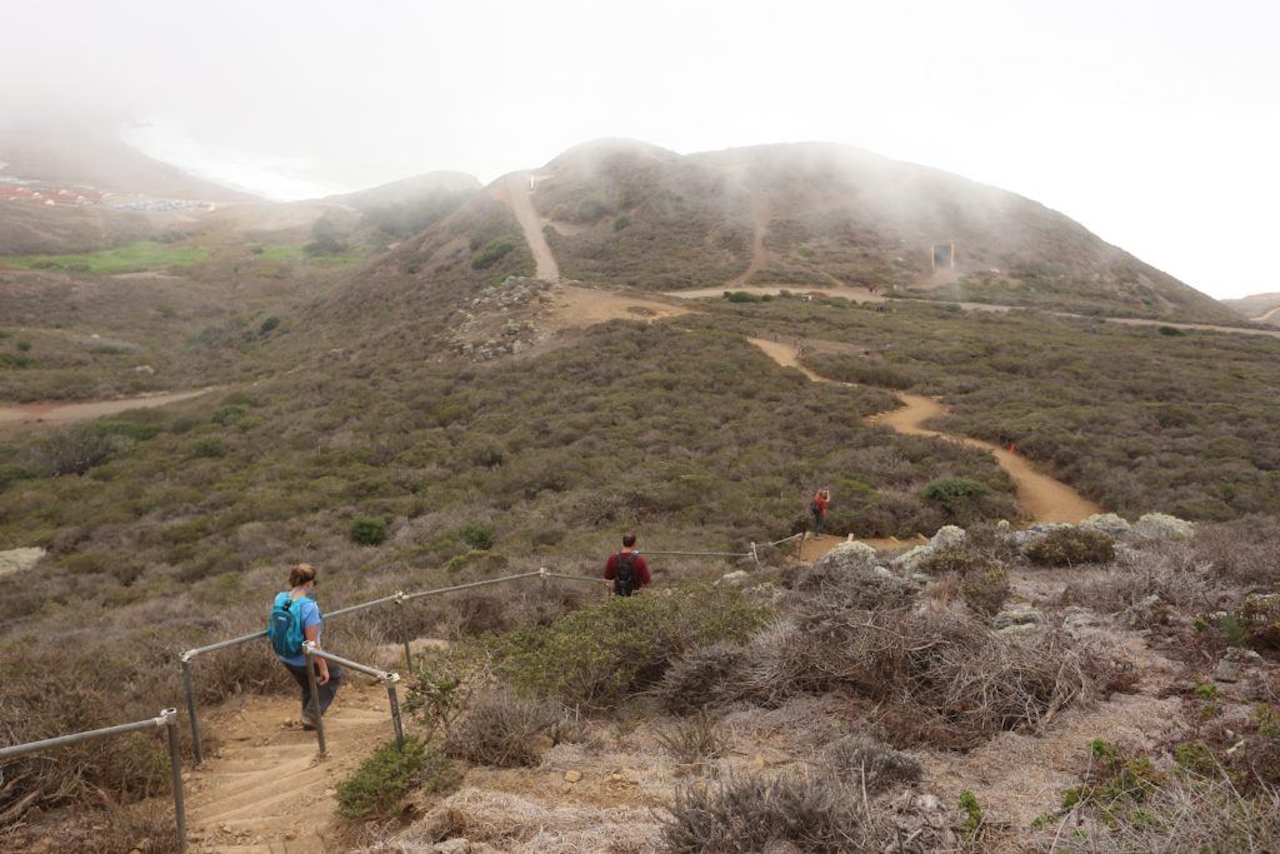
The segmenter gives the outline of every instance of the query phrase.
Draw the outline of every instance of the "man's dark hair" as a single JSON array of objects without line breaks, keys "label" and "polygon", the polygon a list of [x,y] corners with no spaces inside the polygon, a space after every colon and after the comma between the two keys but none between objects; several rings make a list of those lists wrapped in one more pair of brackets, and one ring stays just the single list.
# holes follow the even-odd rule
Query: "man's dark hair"
[{"label": "man's dark hair", "polygon": [[633,547],[636,541],[636,537],[633,533],[624,535],[622,540],[624,547],[629,548]]}]

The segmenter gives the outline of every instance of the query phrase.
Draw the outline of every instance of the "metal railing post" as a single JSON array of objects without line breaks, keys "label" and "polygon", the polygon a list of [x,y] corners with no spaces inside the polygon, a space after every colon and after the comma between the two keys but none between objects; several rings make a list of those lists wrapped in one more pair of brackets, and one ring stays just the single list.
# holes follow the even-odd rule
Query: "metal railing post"
[{"label": "metal railing post", "polygon": [[183,683],[192,737],[193,750],[196,764],[202,764],[203,760],[202,747],[193,684],[190,653],[184,653],[180,656],[183,672]]},{"label": "metal railing post", "polygon": [[183,852],[187,851],[187,839],[185,817],[184,797],[181,773],[180,738],[178,729],[176,708],[168,708],[161,711],[160,715],[164,720],[169,747],[171,783],[175,808],[175,818],[179,850]]},{"label": "metal railing post", "polygon": [[398,674],[392,673],[384,682],[387,690],[397,745],[397,750],[403,752],[405,741],[396,687],[400,678]]},{"label": "metal railing post", "polygon": [[321,756],[327,755],[323,718],[321,713],[318,692],[318,687],[313,657],[315,649],[314,643],[310,641],[304,641],[303,648],[306,664],[308,683],[311,698],[312,718],[315,722],[315,728],[318,740],[319,752]]},{"label": "metal railing post", "polygon": [[398,591],[395,601],[397,607],[399,627],[399,631],[404,652],[407,672],[413,673],[413,662],[407,620],[405,595],[403,591]]},{"label": "metal railing post", "polygon": [[543,600],[546,600],[548,593],[547,568],[542,566],[539,570],[540,580],[540,593]]},{"label": "metal railing post", "polygon": [[750,554],[757,568],[760,566],[760,559],[756,542],[750,542]]}]

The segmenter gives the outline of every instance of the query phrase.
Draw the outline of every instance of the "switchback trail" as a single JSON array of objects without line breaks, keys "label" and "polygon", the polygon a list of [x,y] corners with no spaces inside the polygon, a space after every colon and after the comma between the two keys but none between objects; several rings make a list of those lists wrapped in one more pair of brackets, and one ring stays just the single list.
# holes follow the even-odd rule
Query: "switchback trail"
[{"label": "switchback trail", "polygon": [[[993,454],[997,463],[1016,482],[1018,503],[1025,514],[1035,522],[1064,522],[1077,523],[1091,515],[1102,512],[1101,508],[1066,485],[1039,471],[1026,459],[994,444],[968,437],[958,436],[924,428],[923,423],[948,413],[940,402],[919,395],[897,394],[898,399],[904,404],[902,408],[875,415],[867,419],[869,423],[884,425],[905,434],[935,437],[986,450]],[[793,345],[761,339],[749,339],[781,365],[798,369],[813,381],[835,382],[813,372],[798,362]]]},{"label": "switchback trail", "polygon": [[[246,696],[226,704],[208,716],[208,722],[221,743],[199,768],[186,773],[188,824],[192,850],[220,854],[282,854],[339,850],[331,838],[336,808],[336,786],[369,756],[373,747],[394,738],[386,692],[380,684],[368,685],[368,679],[350,673],[324,720],[328,757],[320,760],[315,733],[302,730],[298,724],[300,708],[297,696]],[[281,670],[282,681],[289,677]]]},{"label": "switchback trail", "polygon": [[530,175],[526,172],[517,172],[504,177],[495,187],[496,196],[510,208],[520,224],[527,244],[536,261],[536,278],[554,282],[560,279],[558,265],[543,234],[543,223],[532,203],[530,185]]},{"label": "switchback trail", "polygon": [[0,427],[24,424],[43,423],[66,423],[91,419],[118,414],[127,410],[157,407],[203,395],[217,389],[212,387],[189,391],[151,394],[115,400],[75,402],[71,401],[60,401],[0,406]]}]

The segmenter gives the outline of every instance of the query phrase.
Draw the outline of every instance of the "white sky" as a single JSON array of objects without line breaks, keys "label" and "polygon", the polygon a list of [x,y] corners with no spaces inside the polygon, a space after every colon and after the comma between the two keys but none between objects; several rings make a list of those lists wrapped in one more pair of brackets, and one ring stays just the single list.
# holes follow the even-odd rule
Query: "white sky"
[{"label": "white sky", "polygon": [[1103,237],[1211,295],[1225,297],[1280,290],[1270,244],[1279,234],[1280,166],[1280,5],[1269,0],[1204,2],[917,0],[863,2],[647,0],[641,3],[575,2],[257,0],[203,3],[180,0],[7,0],[0,7],[0,108],[91,106],[148,121],[131,139],[189,169],[285,199],[352,189],[436,169],[471,172],[486,182],[508,171],[540,165],[570,146],[603,136],[633,136],[683,153],[762,143],[815,140],[853,144],[893,158],[935,166],[1030,197],[1069,215]]}]

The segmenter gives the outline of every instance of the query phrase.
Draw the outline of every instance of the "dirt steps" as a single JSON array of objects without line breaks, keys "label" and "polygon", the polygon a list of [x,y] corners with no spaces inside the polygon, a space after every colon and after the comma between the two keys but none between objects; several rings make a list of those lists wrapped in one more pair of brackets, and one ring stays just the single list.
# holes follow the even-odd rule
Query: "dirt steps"
[{"label": "dirt steps", "polygon": [[323,851],[336,810],[335,788],[378,746],[394,736],[386,693],[383,686],[349,678],[325,718],[328,757],[320,759],[315,734],[299,728],[299,702],[293,697],[247,697],[211,713],[207,722],[221,744],[201,767],[184,775],[187,782],[187,810],[191,851],[224,854],[275,854]]}]

